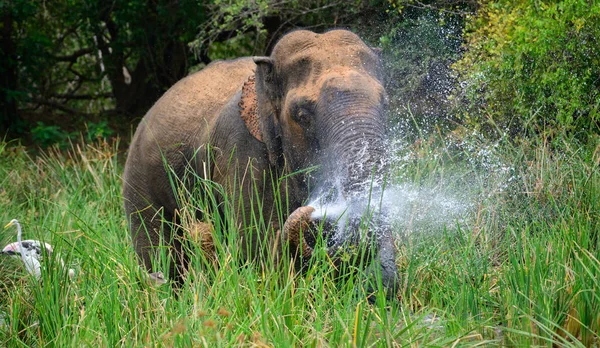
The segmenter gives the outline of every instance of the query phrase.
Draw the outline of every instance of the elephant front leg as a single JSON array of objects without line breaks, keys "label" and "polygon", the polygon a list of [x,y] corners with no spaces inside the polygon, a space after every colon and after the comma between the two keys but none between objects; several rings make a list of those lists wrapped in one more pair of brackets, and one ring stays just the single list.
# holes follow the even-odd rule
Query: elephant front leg
[{"label": "elephant front leg", "polygon": [[381,269],[382,285],[386,290],[388,299],[393,299],[397,296],[399,280],[399,276],[396,261],[396,248],[394,244],[393,237],[390,231],[382,240],[379,246],[379,253],[378,257]]},{"label": "elephant front leg", "polygon": [[371,283],[368,287],[369,297],[369,301],[372,302],[376,299],[373,295],[377,290],[382,290],[388,300],[392,300],[396,299],[399,286],[399,276],[396,261],[396,252],[392,232],[386,229],[386,231],[377,237],[376,246],[376,253],[372,263],[369,268],[370,280]]}]

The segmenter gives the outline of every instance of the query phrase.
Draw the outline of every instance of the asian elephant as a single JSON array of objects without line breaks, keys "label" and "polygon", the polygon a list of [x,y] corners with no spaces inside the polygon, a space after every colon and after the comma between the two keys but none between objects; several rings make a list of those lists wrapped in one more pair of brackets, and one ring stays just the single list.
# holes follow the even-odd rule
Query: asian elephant
[{"label": "asian elephant", "polygon": [[[124,201],[135,249],[145,268],[152,273],[153,249],[165,240],[181,258],[175,263],[185,264],[187,259],[180,240],[172,237],[181,232],[163,221],[176,221],[180,202],[173,187],[173,177],[183,178],[190,170],[199,178],[220,184],[233,197],[238,197],[242,204],[235,204],[243,255],[253,259],[274,252],[281,253],[283,243],[289,243],[293,255],[300,252],[309,259],[313,244],[300,241],[299,225],[309,226],[311,207],[302,206],[319,195],[333,191],[346,198],[357,197],[374,182],[380,181],[385,169],[385,121],[386,93],[382,84],[383,73],[378,54],[353,33],[345,30],[334,30],[319,34],[299,29],[283,36],[268,57],[251,57],[213,63],[178,82],[165,93],[148,112],[139,124],[130,146],[124,172]],[[381,281],[391,297],[397,283],[397,272],[392,232],[386,227],[373,234],[371,253],[375,260],[370,267],[380,269]],[[251,218],[258,211],[269,225],[260,229]],[[275,199],[288,203],[283,214],[275,212]],[[199,210],[195,215],[199,222],[207,219]],[[197,187],[192,179],[183,184],[189,188]],[[293,212],[291,221],[284,227],[289,212]],[[280,182],[282,187],[278,191],[272,182]],[[176,274],[182,275],[183,269],[177,268]]]}]

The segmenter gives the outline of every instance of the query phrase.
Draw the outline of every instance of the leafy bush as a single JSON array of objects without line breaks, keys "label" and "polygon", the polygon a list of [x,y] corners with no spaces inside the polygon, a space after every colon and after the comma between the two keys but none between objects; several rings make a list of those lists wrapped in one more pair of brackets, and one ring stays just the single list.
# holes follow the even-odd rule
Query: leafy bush
[{"label": "leafy bush", "polygon": [[42,147],[48,147],[53,145],[57,145],[60,147],[64,147],[75,137],[75,133],[68,132],[60,127],[56,125],[47,125],[40,121],[38,121],[36,126],[33,128],[31,130],[32,141],[36,144]]},{"label": "leafy bush", "polygon": [[468,18],[466,28],[466,53],[454,66],[461,76],[465,95],[474,107],[465,116],[466,121],[476,125],[481,124],[493,125],[502,132],[509,131],[513,132],[549,130],[554,131],[580,132],[585,135],[591,130],[598,132],[600,100],[600,2],[585,0],[493,0],[482,3],[477,16]]},{"label": "leafy bush", "polygon": [[115,133],[108,125],[108,121],[104,120],[97,123],[91,122],[87,123],[86,126],[87,130],[86,139],[89,143],[99,139],[106,139]]}]

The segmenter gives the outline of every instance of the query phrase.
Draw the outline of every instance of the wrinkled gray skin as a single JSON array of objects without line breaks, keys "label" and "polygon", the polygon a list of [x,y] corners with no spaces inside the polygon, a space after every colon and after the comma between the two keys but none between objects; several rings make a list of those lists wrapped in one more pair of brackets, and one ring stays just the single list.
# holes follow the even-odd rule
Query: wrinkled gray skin
[{"label": "wrinkled gray skin", "polygon": [[[244,255],[250,258],[267,254],[273,250],[277,232],[283,224],[274,211],[272,179],[313,166],[319,166],[320,170],[310,175],[296,174],[283,181],[291,212],[308,201],[310,192],[314,195],[330,190],[337,185],[345,197],[356,196],[374,172],[377,177],[385,170],[382,160],[385,140],[384,113],[386,95],[382,83],[382,68],[377,54],[352,33],[344,30],[334,30],[323,34],[301,31],[289,33],[280,40],[269,57],[244,58],[212,63],[201,71],[184,78],[167,91],[145,116],[138,127],[130,147],[124,174],[124,199],[135,249],[145,267],[152,273],[153,248],[159,245],[161,235],[177,252],[178,275],[182,273],[187,261],[181,245],[168,224],[161,223],[161,214],[165,221],[175,221],[178,206],[165,164],[181,179],[186,169],[222,185],[235,197],[241,188],[246,214],[241,214],[238,222]],[[380,267],[384,285],[391,295],[398,279],[391,231],[386,228],[373,239],[378,262],[371,267]],[[239,104],[242,84],[255,73],[261,141],[251,134],[241,117]],[[265,221],[271,222],[271,230],[258,229],[241,215],[248,217],[257,200],[251,193],[252,184],[257,185]],[[199,211],[195,217],[201,221],[205,218]],[[342,178],[336,184],[331,178]],[[187,181],[186,185],[191,188],[194,183]]]}]

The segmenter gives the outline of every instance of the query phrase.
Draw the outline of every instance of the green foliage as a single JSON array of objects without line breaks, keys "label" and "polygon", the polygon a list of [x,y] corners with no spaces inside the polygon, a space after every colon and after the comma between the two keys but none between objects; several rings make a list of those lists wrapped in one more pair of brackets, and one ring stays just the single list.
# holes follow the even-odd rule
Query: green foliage
[{"label": "green foliage", "polygon": [[[70,132],[57,125],[47,125],[43,122],[37,121],[36,126],[31,129],[31,139],[34,144],[42,148],[47,148],[53,146],[57,146],[63,149],[67,148],[70,144],[78,138],[78,132]],[[97,123],[93,122],[88,122],[85,124],[86,132],[81,134],[80,138],[88,142],[93,142],[99,140],[103,140],[105,141],[115,133],[108,125],[108,121],[104,120]]]},{"label": "green foliage", "polygon": [[115,2],[70,0],[54,1],[50,7],[42,1],[0,1],[0,25],[2,29],[3,49],[0,53],[0,100],[10,106],[0,109],[0,133],[10,130],[13,136],[26,133],[28,122],[35,127],[35,122],[53,120],[56,125],[75,124],[82,117],[93,118],[99,115],[113,114],[114,109],[118,109],[120,119],[141,116],[171,85],[186,75],[194,60],[187,50],[187,43],[193,40],[199,23],[204,20],[205,6],[196,0],[173,1],[165,0],[151,2],[136,0]]},{"label": "green foliage", "polygon": [[466,52],[463,57],[455,66],[461,77],[466,96],[473,104],[474,108],[464,118],[473,125],[488,124],[502,132],[528,130],[540,131],[548,128],[562,131],[587,133],[591,131],[599,132],[600,84],[600,3],[596,1],[572,0],[548,1],[530,0],[484,1],[477,16],[469,18],[466,30]]},{"label": "green foliage", "polygon": [[317,31],[340,26],[354,26],[367,15],[378,12],[382,1],[374,1],[368,2],[356,0],[351,2],[339,0],[334,1],[312,0],[296,0],[283,2],[271,0],[248,1],[242,0],[212,0],[208,6],[209,12],[208,20],[201,24],[196,39],[189,44],[198,57],[204,54],[209,55],[211,59],[230,59],[245,55],[266,55],[275,44],[277,40],[289,30],[301,28],[309,28]]},{"label": "green foliage", "polygon": [[108,126],[108,122],[107,120],[96,123],[91,122],[86,124],[87,129],[86,138],[86,142],[92,142],[96,140],[105,140],[114,134],[114,131]]},{"label": "green foliage", "polygon": [[[236,52],[231,55],[231,51],[239,49],[246,52],[247,46],[245,43],[239,44],[240,40],[244,41],[243,37],[247,36],[251,39],[255,35],[254,43],[255,47],[260,37],[266,34],[262,20],[263,17],[268,15],[273,10],[269,9],[270,0],[262,0],[250,2],[246,1],[231,1],[213,0],[211,3],[211,15],[207,21],[203,24],[197,38],[190,43],[190,47],[198,54],[203,50],[212,50],[216,48],[217,52],[215,58],[220,59],[235,57]],[[212,43],[219,43],[218,37],[225,33],[229,33],[225,45],[230,47],[220,54],[218,51],[223,49],[222,47],[213,47]],[[254,35],[246,35],[247,32]],[[207,47],[210,43],[211,47]]]},{"label": "green foliage", "polygon": [[441,13],[464,14],[471,12],[477,5],[477,0],[386,0],[392,6],[387,12],[395,12],[399,14],[409,13],[414,10],[434,10]]},{"label": "green foliage", "polygon": [[64,148],[69,144],[69,142],[75,138],[75,133],[71,133],[66,131],[60,127],[55,125],[47,125],[40,121],[38,121],[36,126],[31,129],[31,134],[33,142],[38,145],[44,148],[49,147],[53,145],[57,145]]}]

